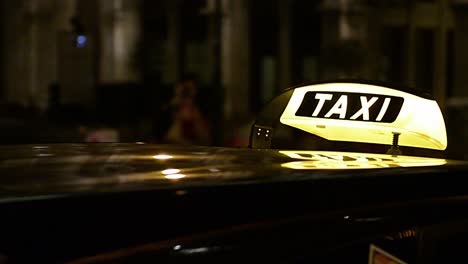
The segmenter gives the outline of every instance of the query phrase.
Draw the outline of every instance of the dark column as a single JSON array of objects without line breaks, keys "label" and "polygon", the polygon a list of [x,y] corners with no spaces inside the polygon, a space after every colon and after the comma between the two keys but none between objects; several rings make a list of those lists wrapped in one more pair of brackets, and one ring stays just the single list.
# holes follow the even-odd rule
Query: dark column
[{"label": "dark column", "polygon": [[6,9],[5,11],[6,5],[5,1],[0,1],[0,101],[1,103],[4,99],[4,90],[6,86],[4,67],[6,63],[4,54],[6,53],[4,42],[5,42],[5,25]]},{"label": "dark column", "polygon": [[232,0],[227,2],[228,4],[222,12],[226,15],[222,18],[224,22],[222,30],[222,47],[221,64],[217,66],[222,66],[223,76],[223,85],[225,89],[224,101],[225,101],[224,109],[226,119],[232,119],[238,117],[245,117],[248,113],[249,109],[249,30],[249,19],[248,12],[249,0]]},{"label": "dark column", "polygon": [[166,0],[168,25],[167,52],[167,66],[168,79],[173,82],[177,81],[180,78],[183,71],[183,55],[181,42],[182,42],[181,35],[181,4],[182,4],[181,0]]},{"label": "dark column", "polygon": [[435,28],[434,41],[434,73],[433,86],[434,96],[436,100],[439,104],[443,112],[445,112],[447,88],[446,86],[447,80],[447,29],[448,1],[444,0],[436,0],[437,20],[438,22]]},{"label": "dark column", "polygon": [[468,68],[468,2],[468,1],[464,4],[455,5],[453,8],[455,16],[454,41],[455,50],[454,55],[454,89],[452,93],[454,97],[468,97],[468,74],[466,73]]},{"label": "dark column", "polygon": [[284,89],[292,85],[292,81],[291,72],[292,68],[291,53],[291,30],[292,2],[288,0],[278,0],[279,22],[279,48],[278,69],[279,87],[275,89],[279,91]]},{"label": "dark column", "polygon": [[448,101],[447,108],[447,122],[448,144],[448,154],[450,158],[463,159],[468,159],[467,151],[468,133],[468,129],[465,124],[468,122],[468,73],[467,75],[468,64],[468,1],[458,0],[452,7],[455,16],[454,39],[454,52],[453,56],[454,64],[454,78],[453,91],[451,91],[451,97]]}]

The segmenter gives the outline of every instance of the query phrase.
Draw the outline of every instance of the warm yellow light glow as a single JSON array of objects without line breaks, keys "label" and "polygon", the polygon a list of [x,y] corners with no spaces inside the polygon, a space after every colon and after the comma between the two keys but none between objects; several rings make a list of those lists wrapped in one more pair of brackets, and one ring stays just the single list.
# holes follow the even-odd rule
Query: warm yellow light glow
[{"label": "warm yellow light glow", "polygon": [[182,174],[171,174],[163,176],[168,179],[175,180],[180,179],[186,177],[186,175]]},{"label": "warm yellow light glow", "polygon": [[180,172],[180,170],[178,169],[165,169],[167,170],[163,170],[162,173],[166,175],[172,174],[176,174]]},{"label": "warm yellow light glow", "polygon": [[[295,89],[291,98],[280,119],[283,124],[294,127],[330,140],[383,144],[392,145],[393,133],[399,133],[399,145],[405,146],[443,150],[447,148],[447,139],[444,119],[437,102],[401,91],[374,85],[351,83],[327,83],[300,87]],[[330,100],[331,95],[326,93],[340,92],[373,95],[368,97],[361,96],[361,109],[356,112],[352,112],[349,118],[343,118],[347,105],[345,96],[340,97],[333,107],[325,109],[324,104]],[[307,92],[319,92],[315,98],[318,102],[315,109],[310,116],[300,116],[296,114]],[[391,122],[381,122],[389,106],[391,96],[405,99],[395,120]],[[376,110],[378,114],[374,120],[369,120],[369,109]],[[376,101],[382,102],[382,106],[378,109],[371,108]],[[325,113],[322,117],[318,116],[319,111]],[[367,121],[358,121],[358,117]],[[327,118],[331,116],[336,118]]]},{"label": "warm yellow light glow", "polygon": [[282,167],[301,170],[324,169],[365,169],[378,168],[401,167],[411,167],[434,166],[438,166],[446,164],[446,160],[442,159],[421,157],[403,156],[395,156],[384,154],[358,153],[335,152],[317,151],[279,151],[280,153],[297,160],[281,164]]},{"label": "warm yellow light glow", "polygon": [[153,158],[155,159],[162,160],[171,159],[172,157],[171,155],[161,154],[157,154],[159,155],[154,155]]}]

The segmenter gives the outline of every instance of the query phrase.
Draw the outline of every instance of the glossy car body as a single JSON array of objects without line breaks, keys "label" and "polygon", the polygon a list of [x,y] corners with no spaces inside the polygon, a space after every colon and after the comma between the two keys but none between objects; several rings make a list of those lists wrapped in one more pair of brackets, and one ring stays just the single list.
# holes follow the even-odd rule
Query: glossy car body
[{"label": "glossy car body", "polygon": [[[0,242],[1,261],[5,263],[160,263],[209,262],[224,263],[253,262],[295,263],[325,262],[332,263],[347,262],[366,263],[369,259],[370,247],[374,245],[407,263],[439,263],[451,258],[466,258],[463,249],[468,237],[468,191],[465,182],[468,166],[466,162],[448,161],[432,164],[413,164],[408,167],[398,166],[337,169],[329,168],[293,168],[283,165],[308,159],[309,165],[314,164],[308,155],[299,156],[289,155],[276,150],[267,150],[191,147],[139,144],[58,144],[38,146],[34,145],[1,147]],[[355,154],[342,153],[342,160]]]}]

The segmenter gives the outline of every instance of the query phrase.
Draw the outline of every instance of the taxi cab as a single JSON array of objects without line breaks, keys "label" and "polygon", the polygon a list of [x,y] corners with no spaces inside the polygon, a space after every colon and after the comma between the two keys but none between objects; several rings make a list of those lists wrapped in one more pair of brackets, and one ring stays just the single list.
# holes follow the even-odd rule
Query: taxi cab
[{"label": "taxi cab", "polygon": [[[117,143],[3,146],[0,152],[0,263],[226,263],[442,263],[468,260],[465,248],[468,241],[468,186],[466,182],[468,162],[405,154],[404,148],[428,149],[442,152],[447,146],[444,118],[436,101],[425,95],[371,84],[352,82],[332,82],[297,86],[284,91],[267,104],[252,126],[249,147],[237,148]],[[385,146],[386,151],[381,153],[351,152],[324,150],[271,149],[279,125],[285,125],[332,141],[376,144]]]}]

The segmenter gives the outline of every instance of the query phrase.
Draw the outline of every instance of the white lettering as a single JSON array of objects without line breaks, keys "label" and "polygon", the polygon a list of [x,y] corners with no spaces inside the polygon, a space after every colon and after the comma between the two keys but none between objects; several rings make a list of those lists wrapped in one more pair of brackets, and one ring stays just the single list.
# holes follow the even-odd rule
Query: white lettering
[{"label": "white lettering", "polygon": [[360,96],[361,105],[361,109],[352,116],[351,117],[352,120],[356,119],[360,116],[362,115],[363,116],[363,120],[369,120],[369,109],[378,99],[378,97],[372,97],[368,102],[366,96]]},{"label": "white lettering", "polygon": [[332,98],[332,94],[324,94],[318,93],[315,95],[315,99],[319,99],[319,101],[316,108],[315,109],[312,115],[313,116],[318,116],[325,102],[325,101],[333,99]]},{"label": "white lettering", "polygon": [[391,98],[385,98],[384,102],[380,111],[376,119],[376,121],[381,121],[385,114],[387,110],[391,100]]},{"label": "white lettering", "polygon": [[331,109],[325,116],[327,118],[334,114],[339,114],[339,118],[341,119],[345,118],[347,109],[347,97],[346,95],[342,95]]}]

